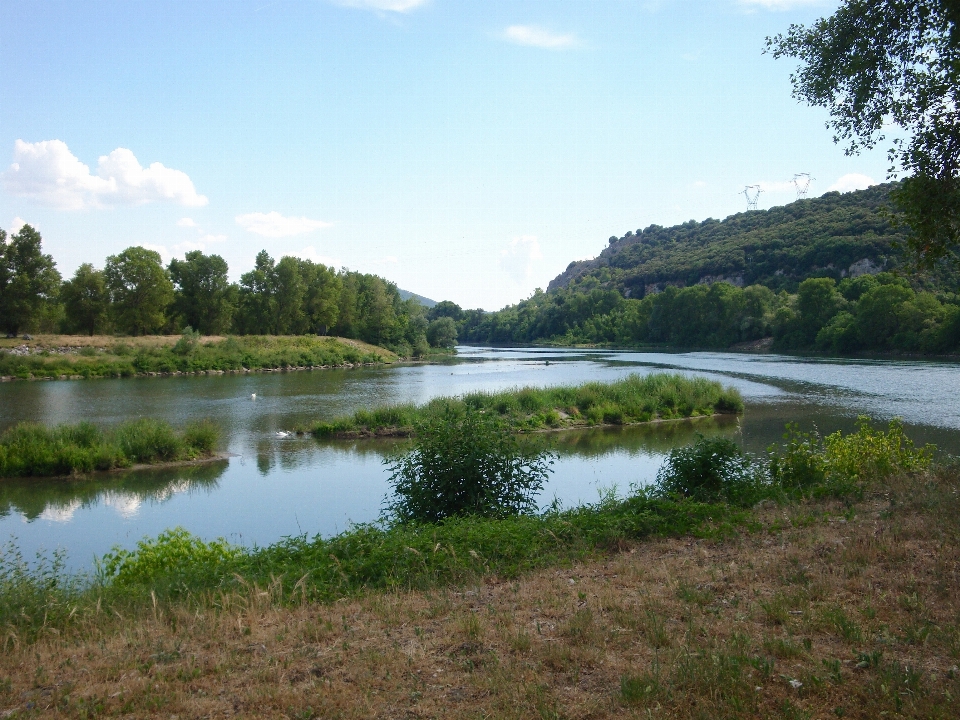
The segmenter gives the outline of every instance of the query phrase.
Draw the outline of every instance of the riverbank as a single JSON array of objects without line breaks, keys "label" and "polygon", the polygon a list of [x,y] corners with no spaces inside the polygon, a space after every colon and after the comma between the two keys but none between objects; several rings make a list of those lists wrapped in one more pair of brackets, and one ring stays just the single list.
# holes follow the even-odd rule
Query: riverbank
[{"label": "riverbank", "polygon": [[105,336],[74,336],[44,335],[29,339],[0,339],[0,381],[101,378],[109,377],[170,376],[326,369],[336,367],[344,368],[395,362],[400,358],[389,350],[354,339],[312,336],[151,336],[128,338]]},{"label": "riverbank", "polygon": [[529,387],[493,393],[483,392],[470,393],[457,398],[441,397],[421,405],[396,405],[357,411],[354,415],[316,424],[309,430],[319,437],[352,438],[382,436],[411,436],[417,424],[449,408],[467,407],[498,415],[513,432],[568,429],[606,425],[624,425],[725,414],[735,414],[743,412],[743,401],[738,391],[705,378],[663,373],[642,376],[634,375],[612,383],[587,383],[582,385],[541,388]]},{"label": "riverbank", "polygon": [[125,422],[106,431],[90,423],[49,427],[31,423],[19,423],[0,434],[0,478],[53,477],[149,467],[169,466],[222,459],[227,456],[215,450],[221,431],[210,421],[191,422],[178,432],[166,422],[148,419]]},{"label": "riverbank", "polygon": [[[126,595],[104,589],[89,597],[65,592],[53,603],[57,574],[47,573],[46,606],[21,582],[19,599],[26,615],[6,612],[2,618],[4,651],[0,657],[0,711],[17,717],[56,712],[68,717],[122,714],[153,717],[243,715],[263,717],[678,717],[952,717],[960,713],[960,623],[956,601],[960,594],[960,474],[955,467],[915,473],[898,472],[862,486],[862,493],[763,503],[749,510],[684,501],[624,507],[613,501],[568,513],[530,535],[503,521],[456,523],[388,539],[355,530],[350,544],[324,543],[315,554],[295,556],[304,569],[323,556],[331,584],[354,577],[358,594],[343,586],[337,602],[318,604],[311,598],[314,579],[280,569],[281,552],[294,559],[295,543],[262,549],[260,563],[209,592],[197,583],[205,568],[231,566],[237,557],[230,547],[173,534],[106,569],[115,582],[126,567]],[[358,556],[379,557],[397,584],[383,586],[359,576]],[[438,566],[461,566],[456,578],[436,576]],[[519,567],[508,555],[521,550],[533,563]],[[14,573],[3,574],[7,611]],[[620,527],[599,519],[620,516]]]}]

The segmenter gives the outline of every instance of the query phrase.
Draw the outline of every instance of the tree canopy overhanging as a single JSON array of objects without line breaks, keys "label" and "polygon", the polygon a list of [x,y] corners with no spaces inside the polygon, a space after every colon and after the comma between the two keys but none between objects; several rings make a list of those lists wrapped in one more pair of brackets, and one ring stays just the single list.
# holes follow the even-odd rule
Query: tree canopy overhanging
[{"label": "tree canopy overhanging", "polygon": [[791,25],[787,32],[767,39],[767,51],[777,58],[788,57],[799,59],[801,65],[791,77],[797,99],[828,109],[835,142],[844,143],[849,155],[885,142],[892,129],[900,130],[889,141],[890,177],[905,176],[893,198],[904,222],[913,230],[907,242],[920,265],[930,265],[945,258],[960,262],[960,79],[960,3],[956,0],[844,0],[834,14],[809,26]]}]

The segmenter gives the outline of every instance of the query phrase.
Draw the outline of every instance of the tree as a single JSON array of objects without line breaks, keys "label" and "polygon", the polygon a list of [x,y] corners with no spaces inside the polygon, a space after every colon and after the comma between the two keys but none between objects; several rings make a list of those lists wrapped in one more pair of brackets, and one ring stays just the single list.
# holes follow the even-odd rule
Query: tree
[{"label": "tree", "polygon": [[241,332],[249,334],[271,334],[276,332],[276,302],[274,297],[275,277],[275,263],[266,250],[262,250],[256,257],[254,269],[242,275],[240,281],[238,322]]},{"label": "tree", "polygon": [[397,496],[387,509],[399,522],[437,522],[453,516],[501,517],[536,511],[535,497],[550,473],[552,453],[522,447],[499,418],[468,407],[448,406],[434,416],[417,423],[413,450],[386,462],[392,473],[389,480]]},{"label": "tree", "polygon": [[829,110],[835,142],[846,142],[848,155],[885,141],[885,128],[891,123],[905,131],[907,137],[894,139],[889,149],[892,178],[902,172],[908,176],[893,196],[905,222],[914,230],[909,244],[920,264],[929,265],[946,256],[960,261],[960,43],[960,4],[953,0],[844,0],[834,15],[819,20],[811,26],[792,25],[786,33],[767,39],[767,50],[775,56],[800,59],[800,70],[791,76],[796,98]]},{"label": "tree", "polygon": [[173,310],[179,315],[182,323],[206,335],[220,334],[228,330],[231,324],[234,307],[232,301],[233,288],[228,280],[228,263],[219,255],[204,255],[200,250],[186,253],[184,260],[172,259],[168,267],[174,286],[174,297]]},{"label": "tree", "polygon": [[324,336],[337,322],[340,309],[340,299],[343,283],[333,268],[306,260],[300,260],[300,273],[306,287],[304,302],[304,312],[308,320],[310,331]]},{"label": "tree", "polygon": [[156,333],[162,331],[167,322],[166,311],[174,299],[173,284],[161,261],[160,253],[137,246],[127,248],[122,253],[107,258],[104,271],[105,280],[111,298],[113,319],[118,329],[132,335]]},{"label": "tree", "polygon": [[103,331],[107,323],[110,299],[103,270],[98,270],[88,263],[84,263],[77,270],[72,279],[63,283],[60,296],[65,308],[67,323],[71,331],[81,331],[93,335],[99,331]]},{"label": "tree", "polygon": [[426,331],[427,340],[432,347],[451,348],[455,346],[457,338],[457,330],[456,325],[452,318],[445,316],[432,321],[429,325]]},{"label": "tree", "polygon": [[7,233],[0,229],[0,322],[7,333],[16,335],[23,328],[36,321],[46,305],[55,302],[61,282],[61,277],[51,256],[42,252],[42,237],[31,225],[25,225],[7,242]]}]

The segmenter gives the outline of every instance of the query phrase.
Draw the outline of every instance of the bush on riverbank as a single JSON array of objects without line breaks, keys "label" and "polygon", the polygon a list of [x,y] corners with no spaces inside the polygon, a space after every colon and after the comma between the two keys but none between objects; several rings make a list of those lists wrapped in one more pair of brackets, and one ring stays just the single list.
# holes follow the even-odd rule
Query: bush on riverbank
[{"label": "bush on riverbank", "polygon": [[702,377],[689,377],[678,374],[657,373],[645,376],[633,375],[613,383],[592,382],[581,385],[544,388],[529,387],[493,393],[475,392],[456,398],[437,398],[423,405],[397,405],[358,411],[352,416],[319,423],[312,429],[316,436],[382,434],[411,434],[415,424],[438,416],[451,409],[469,408],[497,415],[516,432],[609,424],[614,425],[742,412],[743,403],[738,391]]},{"label": "bush on riverbank", "polygon": [[140,463],[148,464],[196,459],[213,453],[220,434],[219,429],[209,421],[192,422],[178,433],[166,422],[149,419],[142,419],[121,424],[109,430],[103,430],[88,422],[49,428],[33,423],[21,423],[0,434],[0,477],[54,476],[117,469]]},{"label": "bush on riverbank", "polygon": [[103,346],[66,347],[42,349],[37,353],[21,355],[0,348],[0,376],[14,377],[22,379],[72,377],[126,377],[149,373],[190,373],[210,371],[234,371],[325,366],[330,367],[351,364],[394,362],[398,357],[389,351],[357,341],[315,336],[233,336],[206,342],[192,334],[179,338],[144,339],[134,338],[120,340],[104,338]]}]

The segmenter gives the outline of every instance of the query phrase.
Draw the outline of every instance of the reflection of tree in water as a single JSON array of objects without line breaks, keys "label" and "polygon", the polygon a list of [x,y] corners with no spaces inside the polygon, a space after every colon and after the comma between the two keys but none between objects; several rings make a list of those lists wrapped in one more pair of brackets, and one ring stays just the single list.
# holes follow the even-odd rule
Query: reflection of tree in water
[{"label": "reflection of tree in water", "polygon": [[710,437],[719,435],[732,436],[738,432],[739,426],[737,418],[733,416],[721,416],[713,418],[708,418],[616,427],[604,427],[537,434],[528,437],[534,442],[544,442],[562,456],[575,456],[593,458],[616,452],[625,452],[631,455],[644,454],[664,454],[676,447],[695,443],[698,434]]},{"label": "reflection of tree in water", "polygon": [[215,489],[228,464],[226,460],[176,468],[131,471],[120,474],[106,474],[74,479],[28,479],[6,480],[0,482],[0,519],[14,512],[21,513],[29,522],[41,517],[56,521],[68,521],[76,510],[96,505],[101,502],[115,509],[122,515],[132,515],[143,502],[163,503],[179,493]]}]

